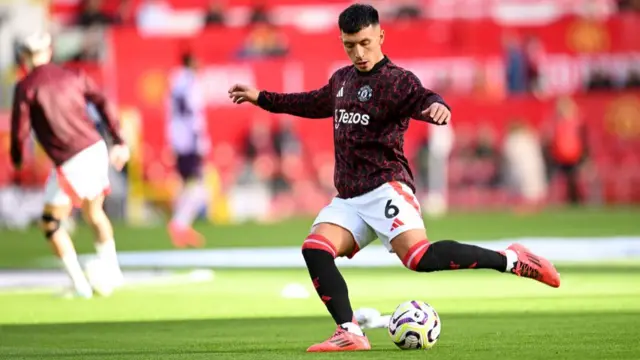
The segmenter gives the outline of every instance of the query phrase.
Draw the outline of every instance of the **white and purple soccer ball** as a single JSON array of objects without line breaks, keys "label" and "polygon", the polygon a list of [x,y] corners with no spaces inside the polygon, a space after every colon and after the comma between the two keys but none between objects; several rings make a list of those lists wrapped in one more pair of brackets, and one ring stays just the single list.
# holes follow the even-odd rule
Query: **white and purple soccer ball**
[{"label": "white and purple soccer ball", "polygon": [[441,321],[435,309],[425,302],[412,300],[405,302],[399,305],[389,320],[388,333],[392,340],[399,348],[404,350],[429,349],[435,345],[440,335],[441,329]]}]

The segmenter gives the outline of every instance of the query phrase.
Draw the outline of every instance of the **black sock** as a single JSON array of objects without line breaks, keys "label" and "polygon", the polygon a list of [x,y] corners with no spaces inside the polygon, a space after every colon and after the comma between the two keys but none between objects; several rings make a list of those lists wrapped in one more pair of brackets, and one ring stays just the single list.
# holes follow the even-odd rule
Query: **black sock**
[{"label": "black sock", "polygon": [[420,260],[415,271],[424,272],[428,272],[446,270],[467,269],[471,268],[480,269],[492,269],[503,272],[506,270],[506,256],[498,252],[473,245],[465,244],[450,240],[443,240],[431,244]]},{"label": "black sock", "polygon": [[353,313],[348,294],[348,289],[344,279],[336,266],[334,257],[327,251],[316,249],[303,249],[302,252],[304,258],[310,275],[317,292],[335,321],[338,325],[353,321]]}]

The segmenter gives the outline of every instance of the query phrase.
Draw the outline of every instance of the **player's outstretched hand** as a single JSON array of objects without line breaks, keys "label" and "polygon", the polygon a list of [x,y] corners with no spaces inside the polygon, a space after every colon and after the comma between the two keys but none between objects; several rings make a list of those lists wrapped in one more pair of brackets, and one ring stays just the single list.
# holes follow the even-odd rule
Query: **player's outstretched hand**
[{"label": "player's outstretched hand", "polygon": [[235,84],[230,88],[228,92],[230,97],[234,103],[239,104],[246,102],[250,102],[256,106],[259,94],[259,90],[255,88],[246,85],[240,84]]},{"label": "player's outstretched hand", "polygon": [[434,103],[427,108],[427,109],[422,112],[422,115],[431,117],[435,123],[440,124],[446,124],[450,121],[451,113],[448,108],[444,105],[440,103]]},{"label": "player's outstretched hand", "polygon": [[121,171],[126,163],[129,161],[130,156],[130,152],[128,146],[121,144],[123,145],[115,145],[112,147],[109,155],[111,164],[113,165],[116,170]]}]

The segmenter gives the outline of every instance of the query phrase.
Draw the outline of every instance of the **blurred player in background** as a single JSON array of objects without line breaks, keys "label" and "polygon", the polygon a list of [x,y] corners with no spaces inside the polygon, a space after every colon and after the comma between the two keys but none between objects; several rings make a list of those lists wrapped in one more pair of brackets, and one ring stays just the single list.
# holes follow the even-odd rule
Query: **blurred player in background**
[{"label": "blurred player in background", "polygon": [[381,46],[386,37],[380,27],[378,11],[370,5],[353,4],[341,13],[338,20],[343,46],[353,64],[340,69],[331,76],[328,84],[315,91],[288,94],[260,91],[247,85],[234,85],[228,92],[235,103],[249,102],[269,111],[319,119],[333,116],[335,159],[335,184],[339,194],[321,211],[302,247],[302,254],[316,290],[338,326],[333,336],[325,342],[311,346],[307,352],[369,350],[370,343],[356,322],[349,298],[347,286],[335,263],[335,257],[346,256],[350,258],[378,237],[390,251],[397,254],[407,268],[420,272],[463,269],[491,269],[534,279],[556,288],[560,283],[559,274],[549,261],[531,253],[521,245],[514,244],[499,252],[450,240],[445,240],[432,243],[428,241],[419,205],[416,199],[413,176],[403,151],[404,135],[412,118],[440,125],[448,124],[452,113],[439,95],[425,88],[414,74],[394,64],[382,53]]},{"label": "blurred player in background", "polygon": [[432,128],[429,135],[428,170],[427,179],[428,177],[428,193],[425,203],[425,209],[428,214],[432,216],[439,216],[443,215],[447,212],[448,206],[449,157],[452,150],[455,136],[451,124],[448,126],[440,126]]},{"label": "blurred player in background", "polygon": [[[82,74],[75,73],[52,63],[52,40],[50,34],[33,34],[22,42],[22,54],[30,69],[28,75],[16,84],[11,119],[11,156],[14,167],[20,169],[23,158],[23,148],[32,128],[36,138],[55,165],[45,185],[45,202],[41,224],[45,236],[50,242],[56,255],[60,258],[67,273],[71,278],[75,295],[87,298],[93,297],[93,290],[79,263],[73,243],[68,233],[59,225],[68,217],[73,206],[80,207],[84,217],[95,233],[95,246],[98,258],[104,265],[103,279],[108,278],[113,287],[120,285],[123,280],[117,258],[112,226],[103,209],[103,203],[109,188],[108,172],[110,163],[119,171],[129,159],[129,151],[120,135],[119,122],[113,109],[91,79]],[[89,118],[87,110],[87,102],[94,103],[115,142],[109,154],[106,144]]]},{"label": "blurred player in background", "polygon": [[196,60],[192,53],[185,53],[182,58],[182,66],[173,75],[171,79],[169,99],[169,117],[167,131],[168,141],[176,157],[176,167],[182,181],[182,189],[175,203],[173,215],[168,228],[174,246],[179,247],[193,246],[200,247],[204,245],[204,237],[191,227],[200,212],[207,204],[209,195],[203,180],[203,158],[209,149],[210,143],[206,127],[205,108],[202,88],[198,81],[196,69]]}]

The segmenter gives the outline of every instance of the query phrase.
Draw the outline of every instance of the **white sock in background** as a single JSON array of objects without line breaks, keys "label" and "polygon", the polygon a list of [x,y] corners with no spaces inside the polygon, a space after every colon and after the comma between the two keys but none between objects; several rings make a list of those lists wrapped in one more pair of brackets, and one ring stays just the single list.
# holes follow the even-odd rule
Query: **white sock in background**
[{"label": "white sock in background", "polygon": [[87,279],[79,262],[77,256],[75,252],[64,255],[61,259],[61,261],[65,270],[69,276],[72,281],[75,288],[81,290],[91,289]]},{"label": "white sock in background", "polygon": [[105,242],[96,242],[95,245],[96,252],[99,259],[111,265],[118,266],[118,262],[117,257],[115,242],[114,240],[109,240]]},{"label": "white sock in background", "polygon": [[117,285],[121,284],[123,280],[122,278],[122,274],[117,257],[116,245],[114,240],[110,240],[105,242],[95,242],[95,247],[98,259],[102,261],[109,266],[110,270],[113,275]]},{"label": "white sock in background", "polygon": [[191,226],[195,220],[199,212],[208,202],[208,193],[206,187],[201,183],[188,185],[181,193],[176,204],[172,220],[173,223],[185,228]]}]

